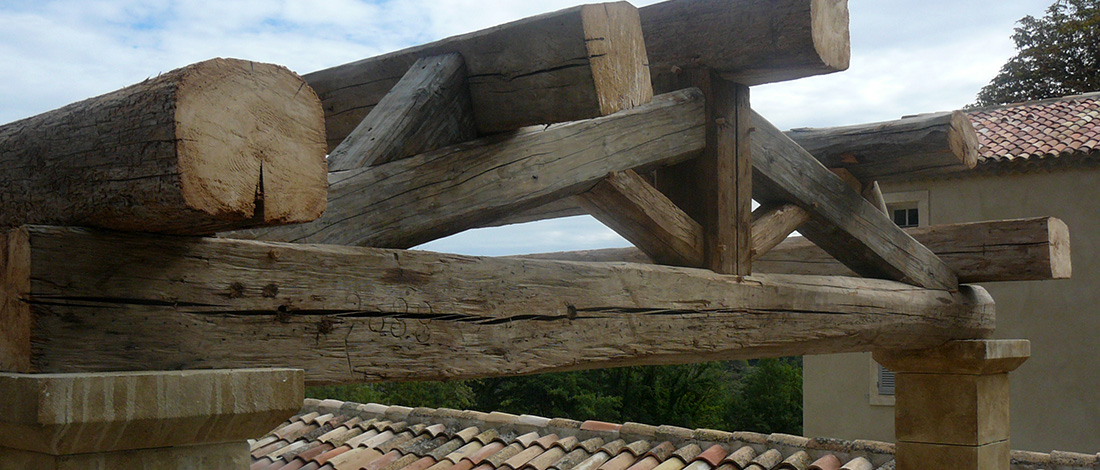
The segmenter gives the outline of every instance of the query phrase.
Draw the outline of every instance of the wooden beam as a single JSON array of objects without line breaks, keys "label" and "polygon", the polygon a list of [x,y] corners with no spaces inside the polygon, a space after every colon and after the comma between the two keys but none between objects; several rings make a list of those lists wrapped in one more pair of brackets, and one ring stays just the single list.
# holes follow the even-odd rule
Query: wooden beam
[{"label": "wooden beam", "polygon": [[762,206],[753,213],[754,218],[752,226],[752,255],[755,260],[777,246],[791,235],[802,224],[810,220],[810,214],[792,203],[774,206]]},{"label": "wooden beam", "polygon": [[588,211],[580,206],[579,197],[575,197],[563,198],[544,205],[506,216],[506,217],[493,221],[484,225],[486,227],[500,226],[566,217],[589,215]]},{"label": "wooden beam", "polygon": [[656,97],[651,103],[606,117],[551,127],[541,132],[527,132],[508,137],[487,138],[366,169],[334,173],[330,181],[330,203],[324,215],[314,223],[230,234],[239,238],[399,248],[407,248],[482,225],[510,214],[589,190],[610,172],[669,164],[689,159],[702,151],[705,139],[703,95],[694,88]]},{"label": "wooden beam", "polygon": [[514,22],[496,27],[330,68],[309,74],[305,78],[322,99],[325,109],[329,149],[335,148],[362,120],[419,58],[456,52],[465,58],[474,113],[478,129],[483,133],[499,132],[536,124],[570,121],[603,116],[647,102],[653,96],[638,11],[626,1],[579,6]]},{"label": "wooden beam", "polygon": [[0,126],[0,227],[30,224],[82,225],[122,230],[184,234],[205,234],[237,228],[305,222],[317,218],[326,207],[324,128],[319,99],[300,77],[283,67],[234,59],[213,59],[174,70],[129,87],[22,120]]},{"label": "wooden beam", "polygon": [[658,88],[664,90],[660,84],[671,78],[674,68],[708,67],[717,71],[727,80],[748,85],[755,85],[794,79],[846,70],[849,64],[850,53],[847,0],[672,0],[644,7],[640,11],[652,75]]},{"label": "wooden beam", "polygon": [[[1067,279],[1071,277],[1070,238],[1066,224],[1055,217],[945,225],[906,229],[907,233],[936,253],[952,270],[957,271],[960,282],[973,283]],[[856,274],[803,237],[793,237],[785,240],[775,248],[754,260],[757,271],[771,274],[851,276]],[[612,249],[520,255],[521,258],[576,261],[621,262],[642,263],[653,262],[636,248],[616,248]]]},{"label": "wooden beam", "polygon": [[579,196],[580,203],[592,216],[614,230],[660,264],[694,267],[701,267],[703,263],[703,229],[701,225],[681,210],[671,201],[634,171],[613,172],[589,191]]},{"label": "wooden beam", "polygon": [[469,94],[463,57],[456,53],[419,59],[393,88],[370,112],[363,120],[328,157],[329,171],[349,170],[381,164],[475,139],[477,135]]},{"label": "wooden beam", "polygon": [[966,114],[960,111],[943,113],[925,114],[903,118],[899,120],[841,127],[792,129],[786,134],[829,168],[845,168],[862,182],[908,180],[955,173],[974,168],[977,163],[979,143],[976,131]]},{"label": "wooden beam", "polygon": [[882,212],[887,214],[889,217],[889,211],[879,184],[876,180],[864,187],[861,194],[865,199]]},{"label": "wooden beam", "polygon": [[748,88],[722,79],[711,69],[692,69],[681,74],[681,88],[688,85],[701,88],[707,98],[707,147],[701,157],[672,168],[660,171],[655,176],[655,185],[674,202],[702,224],[704,236],[704,266],[718,273],[745,275],[751,273],[751,243],[749,231],[751,222],[752,201],[750,143],[749,131],[752,125]]},{"label": "wooden beam", "polygon": [[59,372],[212,368],[291,367],[305,369],[308,383],[467,378],[642,364],[664,364],[753,357],[932,347],[951,339],[986,337],[993,330],[994,302],[980,287],[963,287],[957,292],[927,290],[889,281],[795,276],[726,276],[705,270],[646,265],[578,263],[484,258],[411,251],[133,235],[76,229],[31,227],[27,231],[29,289],[14,292],[16,304],[29,304],[33,317],[30,357],[3,363],[28,362],[34,372]]},{"label": "wooden beam", "polygon": [[957,284],[956,275],[936,255],[903,231],[858,193],[760,115],[754,112],[753,117],[752,159],[754,174],[754,197],[762,204],[794,203],[811,214],[811,219],[799,227],[799,232],[862,276],[897,280],[928,288],[953,289]]}]

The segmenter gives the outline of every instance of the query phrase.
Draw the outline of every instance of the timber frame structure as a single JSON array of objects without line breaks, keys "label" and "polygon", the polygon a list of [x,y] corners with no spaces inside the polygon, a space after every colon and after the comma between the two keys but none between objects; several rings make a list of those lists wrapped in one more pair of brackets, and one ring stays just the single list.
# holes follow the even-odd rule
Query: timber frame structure
[{"label": "timber frame structure", "polygon": [[[205,63],[111,94],[0,127],[0,166],[16,168],[0,177],[0,221],[12,228],[0,240],[0,368],[29,374],[260,367],[303,368],[307,384],[469,378],[617,366],[844,352],[921,350],[992,335],[995,303],[975,282],[1057,279],[1070,275],[1066,225],[1050,218],[901,230],[886,216],[873,175],[974,164],[977,142],[969,122],[955,114],[933,115],[873,126],[784,133],[751,109],[748,86],[845,70],[849,56],[846,0],[674,0],[639,9],[624,2],[581,6],[298,77],[275,66],[263,66],[275,87],[235,92],[266,104],[261,116],[187,120],[218,112],[189,82],[212,83],[245,73],[239,63]],[[475,227],[578,213],[590,213],[633,243],[638,249],[491,258],[407,251],[409,247]],[[92,109],[106,112],[168,102],[156,138],[189,143],[158,148],[126,143],[104,150],[89,132],[84,149],[40,146],[47,137],[103,124],[82,122]],[[218,128],[232,122],[266,122],[280,115],[279,137]],[[155,184],[125,166],[135,159],[152,156],[151,173],[168,175]],[[21,173],[49,173],[50,180],[28,191]],[[125,116],[111,125],[122,138],[135,134]],[[221,165],[227,147],[246,163]],[[33,161],[46,161],[52,172],[40,172]],[[784,240],[797,229],[807,241]],[[42,200],[58,210],[38,210]]]}]

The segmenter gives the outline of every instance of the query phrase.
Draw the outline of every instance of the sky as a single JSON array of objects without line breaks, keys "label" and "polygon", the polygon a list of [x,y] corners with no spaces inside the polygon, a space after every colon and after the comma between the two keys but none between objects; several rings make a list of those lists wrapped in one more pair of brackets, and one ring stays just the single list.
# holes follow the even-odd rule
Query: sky
[{"label": "sky", "polygon": [[[0,124],[13,121],[127,86],[163,72],[214,57],[230,57],[281,64],[301,74],[583,3],[569,0],[215,0],[0,0]],[[751,106],[780,128],[836,126],[896,119],[904,115],[958,109],[968,104],[1015,51],[1010,37],[1018,20],[1026,15],[1041,16],[1053,0],[850,0],[851,68],[843,72],[751,88]],[[629,246],[627,242],[590,217],[575,217],[522,225],[470,231],[424,245],[422,249],[480,255],[494,255]],[[631,2],[640,7],[657,1]]]}]

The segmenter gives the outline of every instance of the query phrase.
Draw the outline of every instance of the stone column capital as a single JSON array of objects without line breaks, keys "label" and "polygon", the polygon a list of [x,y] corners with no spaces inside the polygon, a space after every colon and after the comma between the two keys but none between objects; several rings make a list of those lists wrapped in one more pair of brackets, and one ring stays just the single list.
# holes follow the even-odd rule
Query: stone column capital
[{"label": "stone column capital", "polygon": [[873,353],[874,360],[895,373],[917,373],[979,375],[989,375],[1007,373],[1016,369],[1030,357],[1030,340],[969,340],[951,341],[937,348],[921,350],[901,350],[877,351]]}]

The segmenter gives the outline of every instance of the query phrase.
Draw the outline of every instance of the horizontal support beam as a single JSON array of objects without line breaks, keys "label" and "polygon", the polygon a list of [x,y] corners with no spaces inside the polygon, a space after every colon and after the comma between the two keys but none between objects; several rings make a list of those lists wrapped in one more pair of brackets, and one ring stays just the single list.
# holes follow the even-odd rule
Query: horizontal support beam
[{"label": "horizontal support beam", "polygon": [[653,95],[638,10],[626,1],[580,6],[525,19],[491,28],[311,73],[304,77],[317,92],[324,104],[329,150],[335,148],[382,99],[419,58],[456,52],[465,58],[475,119],[480,133],[493,133],[538,124],[571,121],[603,116],[647,102]]},{"label": "horizontal support beam", "polygon": [[849,24],[847,0],[672,0],[640,8],[641,18],[652,75],[657,89],[668,90],[659,84],[674,74],[674,68],[710,67],[727,80],[749,86],[795,79],[845,70],[849,67],[850,51]]},{"label": "horizontal support beam", "polygon": [[826,128],[801,128],[787,131],[786,135],[799,144],[827,167],[846,169],[862,182],[909,180],[962,172],[976,167],[980,144],[976,131],[966,114],[960,111],[917,115],[892,121]]},{"label": "horizontal support beam", "polygon": [[[1067,279],[1072,275],[1069,232],[1064,222],[1054,217],[944,225],[905,229],[909,234],[937,254],[959,277],[960,282],[973,283]],[[835,276],[854,276],[852,271],[804,238],[792,236],[762,256],[753,259],[758,272],[777,274]],[[611,249],[533,254],[516,256],[521,258],[573,261],[651,263],[644,253],[634,248],[615,248]]]},{"label": "horizontal support beam", "polygon": [[647,265],[561,262],[471,257],[416,251],[271,243],[223,239],[143,236],[65,228],[29,227],[8,233],[9,251],[21,255],[7,259],[2,319],[22,319],[22,325],[4,324],[4,342],[22,342],[14,347],[3,347],[2,367],[47,372],[272,367],[304,368],[308,384],[467,378],[643,364],[667,364],[754,357],[933,347],[951,339],[986,337],[993,330],[994,302],[982,288],[965,286],[954,292],[921,289],[891,281],[799,276],[727,276],[705,270]]},{"label": "horizontal support beam", "polygon": [[511,136],[490,137],[369,168],[330,174],[328,210],[317,221],[296,226],[231,233],[232,237],[282,241],[401,248],[411,247],[482,225],[517,212],[589,190],[610,172],[671,164],[696,156],[705,145],[703,96],[697,89],[687,89],[655,97],[650,103],[609,116],[550,127],[542,131],[524,131]]},{"label": "horizontal support beam", "polygon": [[137,84],[22,120],[0,126],[0,228],[31,224],[89,226],[120,230],[195,235],[260,226],[299,223],[314,220],[324,211],[326,199],[324,125],[319,99],[301,77],[281,66],[234,59],[212,59],[161,74]]},{"label": "horizontal support beam", "polygon": [[896,280],[928,288],[953,289],[957,284],[956,275],[932,252],[904,232],[877,208],[863,198],[860,194],[759,114],[753,112],[754,131],[752,138],[753,198],[762,204],[796,204],[810,214],[810,220],[799,227],[799,232],[861,276]]}]

